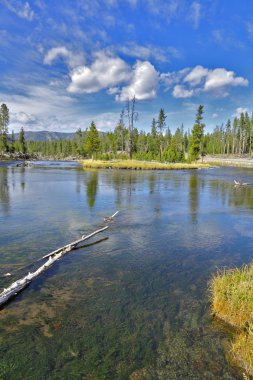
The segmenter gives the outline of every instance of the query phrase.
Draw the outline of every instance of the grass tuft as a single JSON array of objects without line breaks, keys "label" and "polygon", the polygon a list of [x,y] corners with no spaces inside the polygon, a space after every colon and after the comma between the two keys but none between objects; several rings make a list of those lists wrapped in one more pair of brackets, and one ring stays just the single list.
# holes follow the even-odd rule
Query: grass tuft
[{"label": "grass tuft", "polygon": [[207,168],[211,166],[209,164],[195,163],[168,163],[152,162],[133,160],[113,160],[109,161],[95,160],[82,160],[81,162],[84,168],[105,169],[122,169],[145,170],[169,170],[192,169]]},{"label": "grass tuft", "polygon": [[236,335],[231,349],[232,359],[235,363],[235,364],[244,369],[247,375],[248,374],[252,376],[253,374],[253,335],[249,333],[245,332],[243,332],[237,335]]},{"label": "grass tuft", "polygon": [[220,271],[217,275],[212,278],[210,287],[211,293],[211,306],[213,314],[233,326],[237,328],[231,350],[232,356],[235,363],[246,371],[249,375],[253,375],[253,264],[239,269],[238,268]]}]

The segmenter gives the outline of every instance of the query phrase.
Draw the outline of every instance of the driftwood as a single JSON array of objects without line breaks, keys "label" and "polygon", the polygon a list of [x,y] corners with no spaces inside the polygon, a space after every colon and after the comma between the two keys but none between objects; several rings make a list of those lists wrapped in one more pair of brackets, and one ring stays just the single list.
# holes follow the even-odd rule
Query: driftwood
[{"label": "driftwood", "polygon": [[240,181],[234,180],[234,185],[237,186],[246,186],[250,184],[245,182],[246,183],[244,183]]},{"label": "driftwood", "polygon": [[[4,289],[2,293],[0,293],[0,306],[4,304],[12,298],[14,297],[21,291],[30,284],[30,282],[48,269],[58,260],[64,256],[77,247],[78,244],[86,240],[99,233],[104,231],[110,227],[106,226],[86,236],[84,235],[79,239],[62,247],[57,249],[42,257],[42,259],[48,258],[48,260],[34,272],[30,273],[30,272],[24,277],[18,280],[11,284],[8,288]],[[110,219],[113,219],[117,212],[111,216]]]},{"label": "driftwood", "polygon": [[117,215],[119,211],[116,211],[112,216],[108,217],[104,217],[104,221],[107,222],[113,221],[113,218]]},{"label": "driftwood", "polygon": [[106,226],[86,236],[83,235],[81,238],[58,249],[42,257],[41,259],[44,259],[54,255],[61,252],[66,251],[66,253],[70,252],[72,250],[80,243],[105,230],[110,226]]}]

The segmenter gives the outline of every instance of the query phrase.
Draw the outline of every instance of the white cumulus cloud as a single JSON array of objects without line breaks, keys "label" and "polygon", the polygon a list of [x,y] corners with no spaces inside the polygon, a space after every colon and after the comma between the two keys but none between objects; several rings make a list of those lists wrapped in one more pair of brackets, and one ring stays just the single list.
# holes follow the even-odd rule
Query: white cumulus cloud
[{"label": "white cumulus cloud", "polygon": [[238,107],[238,109],[237,107],[233,115],[233,117],[235,117],[240,118],[241,114],[241,113],[245,113],[248,112],[249,114],[249,109],[247,108],[242,107]]},{"label": "white cumulus cloud", "polygon": [[131,71],[129,67],[121,58],[113,56],[108,53],[104,52],[97,52],[95,55],[95,61],[89,66],[80,66],[76,68],[71,71],[70,76],[71,82],[67,90],[72,93],[84,93],[88,94],[97,92],[103,89],[107,89],[112,87],[116,87],[117,85],[130,79]]},{"label": "white cumulus cloud", "polygon": [[208,69],[205,68],[200,65],[197,65],[196,67],[191,70],[189,74],[184,78],[184,82],[188,82],[191,86],[195,86],[200,84],[204,77],[205,78],[208,74]]},{"label": "white cumulus cloud", "polygon": [[124,60],[117,56],[113,55],[107,51],[96,52],[94,62],[89,66],[80,66],[74,69],[70,73],[71,82],[68,88],[69,93],[83,93],[88,94],[97,92],[106,89],[109,95],[116,95],[116,101],[124,101],[135,96],[139,100],[145,100],[152,99],[156,97],[159,80],[159,74],[153,65],[148,61],[137,61],[133,67],[129,66]]},{"label": "white cumulus cloud", "polygon": [[205,83],[204,88],[205,91],[211,91],[231,86],[235,87],[238,86],[247,86],[248,84],[248,80],[242,77],[236,77],[234,72],[232,71],[227,71],[226,69],[222,68],[218,68],[213,70],[208,70],[208,72]]},{"label": "white cumulus cloud", "polygon": [[92,120],[94,120],[95,123],[97,128],[100,130],[107,130],[114,129],[117,124],[119,118],[119,114],[115,112],[104,112],[106,113],[102,113],[99,115],[95,115]]},{"label": "white cumulus cloud", "polygon": [[50,65],[56,60],[59,58],[63,58],[70,67],[73,68],[83,64],[84,60],[84,57],[82,53],[75,53],[71,51],[64,46],[60,46],[51,49],[48,51],[44,58],[44,64]]},{"label": "white cumulus cloud", "polygon": [[187,74],[190,70],[189,68],[187,68],[177,71],[165,73],[161,73],[160,78],[161,81],[165,87],[165,91],[167,91],[176,84],[177,84],[183,80],[183,79]]},{"label": "white cumulus cloud", "polygon": [[133,69],[132,78],[128,86],[123,87],[119,95],[116,96],[116,100],[120,101],[124,101],[132,98],[135,96],[137,100],[147,100],[152,99],[156,97],[159,79],[159,74],[151,63],[147,61],[142,62],[138,60]]},{"label": "white cumulus cloud", "polygon": [[188,90],[181,85],[176,85],[173,90],[173,96],[176,98],[187,98],[192,97],[194,93],[193,90]]},{"label": "white cumulus cloud", "polygon": [[235,72],[227,70],[224,68],[209,69],[197,64],[193,69],[186,68],[177,72],[165,73],[160,75],[160,78],[163,84],[169,88],[175,86],[172,93],[174,97],[181,98],[192,97],[204,92],[208,92],[220,97],[228,96],[230,87],[247,86],[248,84],[248,79],[236,75]]},{"label": "white cumulus cloud", "polygon": [[36,117],[33,115],[29,113],[23,112],[22,111],[20,112],[11,114],[11,121],[15,123],[26,124],[34,123],[36,121]]}]

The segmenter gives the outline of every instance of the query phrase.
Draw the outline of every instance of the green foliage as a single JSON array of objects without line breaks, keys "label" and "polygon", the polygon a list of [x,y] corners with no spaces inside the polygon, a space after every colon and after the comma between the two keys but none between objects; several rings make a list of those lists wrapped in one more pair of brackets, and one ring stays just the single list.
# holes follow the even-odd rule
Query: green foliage
[{"label": "green foliage", "polygon": [[18,147],[20,152],[24,154],[28,151],[27,150],[25,139],[25,135],[23,127],[21,127],[19,134],[18,143]]},{"label": "green foliage", "polygon": [[99,135],[95,125],[94,121],[92,121],[90,127],[90,128],[86,135],[85,144],[85,152],[90,156],[93,158],[97,153],[99,151],[100,147]]},{"label": "green foliage", "polygon": [[202,139],[204,134],[204,129],[205,125],[202,121],[203,117],[203,107],[204,106],[200,105],[197,112],[196,119],[192,132],[192,134],[190,140],[189,157],[189,161],[194,161],[198,159],[203,149]]},{"label": "green foliage", "polygon": [[167,160],[170,162],[180,162],[184,161],[184,155],[182,143],[183,135],[182,137],[179,128],[174,136],[172,137],[171,141],[167,155]]},{"label": "green foliage", "polygon": [[10,153],[14,153],[15,151],[15,140],[14,131],[12,130],[10,145],[9,149]]},{"label": "green foliage", "polygon": [[6,134],[8,133],[9,115],[9,110],[6,104],[2,104],[0,108],[0,131],[1,133],[5,132]]},{"label": "green foliage", "polygon": [[165,127],[166,123],[166,117],[164,109],[160,109],[159,116],[158,115],[158,120],[157,124],[159,132],[159,155],[160,161],[162,161],[162,157],[164,146],[164,140],[163,131]]},{"label": "green foliage", "polygon": [[[87,158],[91,157],[102,160],[123,159],[128,159],[130,150],[132,158],[147,161],[174,162],[184,162],[187,155],[190,162],[210,154],[236,154],[241,155],[248,154],[252,155],[253,137],[253,113],[251,116],[246,112],[230,121],[230,118],[224,125],[216,126],[212,132],[204,134],[203,111],[203,106],[199,106],[194,126],[191,133],[185,132],[183,125],[172,134],[168,127],[165,131],[166,117],[164,109],[160,110],[157,120],[153,118],[149,131],[140,131],[133,126],[137,116],[134,100],[128,102],[128,110],[121,113],[120,118],[114,130],[104,133],[99,133],[93,121],[90,126],[89,130],[84,131],[78,129],[72,141],[68,140],[46,141],[25,141],[23,127],[16,142],[13,134],[8,136],[9,111],[6,105],[2,104],[0,110],[0,150],[2,154],[8,152],[12,153],[19,152],[26,153],[32,156],[44,158],[48,157],[57,159],[72,158]],[[124,123],[124,119],[128,119],[128,128]]]},{"label": "green foliage", "polygon": [[2,153],[2,154],[8,150],[7,138],[9,119],[9,110],[6,104],[2,104],[0,108],[0,150]]}]

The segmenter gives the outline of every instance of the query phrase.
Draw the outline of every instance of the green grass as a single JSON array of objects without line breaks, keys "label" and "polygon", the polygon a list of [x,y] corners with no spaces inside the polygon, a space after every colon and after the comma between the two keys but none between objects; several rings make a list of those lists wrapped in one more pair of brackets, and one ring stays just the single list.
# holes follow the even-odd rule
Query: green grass
[{"label": "green grass", "polygon": [[220,272],[212,278],[210,287],[211,293],[211,306],[213,314],[236,328],[235,336],[231,351],[232,357],[234,362],[246,371],[249,375],[253,376],[253,264],[240,269],[236,268]]},{"label": "green grass", "polygon": [[145,170],[171,170],[190,169],[207,168],[211,166],[209,164],[193,163],[168,163],[152,162],[133,160],[113,160],[109,161],[95,160],[82,160],[81,162],[84,168],[105,169],[122,169]]}]

